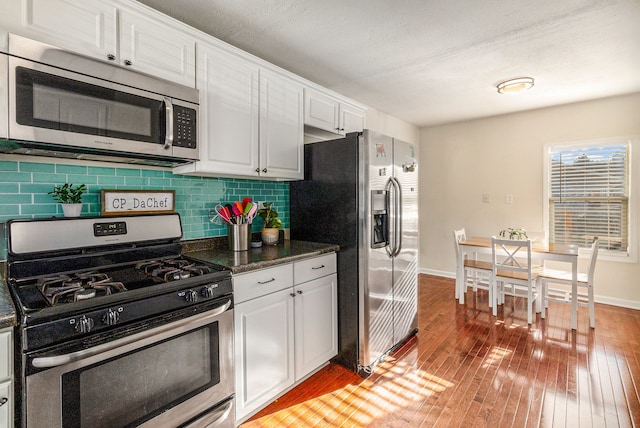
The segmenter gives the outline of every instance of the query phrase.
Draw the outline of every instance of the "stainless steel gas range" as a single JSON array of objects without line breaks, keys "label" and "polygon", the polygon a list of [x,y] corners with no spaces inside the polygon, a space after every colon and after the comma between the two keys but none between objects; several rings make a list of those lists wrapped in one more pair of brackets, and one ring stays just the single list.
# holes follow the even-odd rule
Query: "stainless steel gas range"
[{"label": "stainless steel gas range", "polygon": [[178,214],[112,217],[94,217],[12,220],[7,223],[8,241],[7,274],[9,286],[20,316],[16,347],[17,395],[17,425],[30,428],[70,427],[189,426],[234,426],[233,333],[233,300],[230,273],[181,255],[182,230]]}]

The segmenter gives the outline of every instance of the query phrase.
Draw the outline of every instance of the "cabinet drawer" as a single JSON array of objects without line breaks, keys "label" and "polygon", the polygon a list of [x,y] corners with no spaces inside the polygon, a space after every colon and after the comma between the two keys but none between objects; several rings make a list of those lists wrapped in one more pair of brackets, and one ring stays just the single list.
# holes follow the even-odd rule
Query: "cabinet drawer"
[{"label": "cabinet drawer", "polygon": [[336,271],[336,257],[335,253],[325,255],[301,261],[294,263],[294,278],[295,284],[299,284],[337,272]]},{"label": "cabinet drawer", "polygon": [[0,381],[11,378],[13,369],[12,366],[13,353],[12,350],[12,337],[11,330],[2,330],[0,333]]},{"label": "cabinet drawer", "polygon": [[236,304],[262,296],[293,286],[293,265],[290,263],[282,265],[233,276],[234,299]]}]

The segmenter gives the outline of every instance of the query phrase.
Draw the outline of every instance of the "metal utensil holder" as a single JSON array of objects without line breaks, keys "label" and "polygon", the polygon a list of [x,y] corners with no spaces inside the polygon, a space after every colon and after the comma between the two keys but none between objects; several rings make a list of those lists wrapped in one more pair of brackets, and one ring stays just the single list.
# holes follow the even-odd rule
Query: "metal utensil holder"
[{"label": "metal utensil holder", "polygon": [[251,225],[246,223],[244,224],[228,224],[228,243],[230,251],[245,251],[249,250],[250,246],[251,238]]}]

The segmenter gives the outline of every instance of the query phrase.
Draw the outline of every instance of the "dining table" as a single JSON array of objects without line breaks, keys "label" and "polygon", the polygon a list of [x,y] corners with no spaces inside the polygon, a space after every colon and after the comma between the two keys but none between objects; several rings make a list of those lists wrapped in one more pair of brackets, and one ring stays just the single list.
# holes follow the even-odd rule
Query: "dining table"
[{"label": "dining table", "polygon": [[[563,262],[571,265],[572,285],[571,292],[571,329],[577,329],[577,278],[578,274],[577,267],[578,263],[579,249],[578,245],[568,244],[549,243],[538,241],[533,241],[532,245],[531,258],[537,260]],[[464,253],[488,254],[492,254],[492,237],[472,237],[458,243],[458,260],[464,260]],[[461,262],[456,269],[456,288],[461,294],[464,289],[464,266]],[[463,299],[459,302],[463,303]]]}]

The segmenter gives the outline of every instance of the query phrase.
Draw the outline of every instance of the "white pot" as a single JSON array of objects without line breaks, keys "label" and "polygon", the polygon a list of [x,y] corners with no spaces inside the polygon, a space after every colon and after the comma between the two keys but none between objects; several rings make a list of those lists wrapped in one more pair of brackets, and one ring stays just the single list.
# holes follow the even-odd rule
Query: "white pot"
[{"label": "white pot", "polygon": [[64,212],[64,217],[79,217],[81,213],[82,209],[82,203],[77,203],[75,204],[62,204],[63,214]]}]

